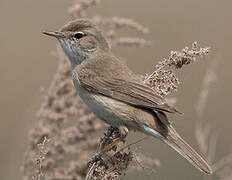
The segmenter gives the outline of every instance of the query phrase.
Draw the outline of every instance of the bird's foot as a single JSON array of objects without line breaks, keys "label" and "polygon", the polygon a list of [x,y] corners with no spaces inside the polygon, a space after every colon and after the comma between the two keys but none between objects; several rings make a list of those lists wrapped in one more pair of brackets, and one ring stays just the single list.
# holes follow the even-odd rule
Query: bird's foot
[{"label": "bird's foot", "polygon": [[122,141],[124,143],[125,143],[125,139],[128,134],[129,131],[128,130],[125,126],[122,126],[117,128],[115,127],[110,127],[104,135],[105,136],[101,139],[101,143],[99,152],[94,155],[88,162],[87,164],[89,168],[93,163],[95,163],[99,162],[100,164],[100,166],[105,166],[108,170],[109,166],[108,163],[105,161],[104,160],[102,156],[107,152],[111,150],[116,151],[117,149],[117,144]]},{"label": "bird's foot", "polygon": [[108,163],[104,160],[101,153],[97,153],[93,156],[92,157],[89,161],[88,160],[87,166],[90,167],[95,163],[99,162],[100,164],[98,165],[103,166],[107,169],[109,168],[109,167]]}]

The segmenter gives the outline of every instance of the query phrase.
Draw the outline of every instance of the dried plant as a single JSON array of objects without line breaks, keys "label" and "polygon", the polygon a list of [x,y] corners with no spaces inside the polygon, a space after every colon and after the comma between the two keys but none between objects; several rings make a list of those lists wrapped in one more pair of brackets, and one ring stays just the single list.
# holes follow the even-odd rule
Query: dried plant
[{"label": "dried plant", "polygon": [[32,176],[33,179],[38,180],[42,179],[45,175],[43,172],[42,168],[43,164],[43,160],[44,161],[46,156],[48,152],[47,147],[46,147],[48,142],[51,141],[45,137],[44,136],[44,140],[41,143],[37,144],[38,150],[39,152],[37,157],[35,161],[37,163],[35,163],[37,167],[36,168],[37,171],[35,175]]},{"label": "dried plant", "polygon": [[162,96],[165,96],[172,92],[177,90],[178,84],[180,83],[178,79],[173,71],[172,67],[178,69],[182,68],[183,65],[187,65],[191,63],[196,61],[197,57],[199,57],[206,56],[209,52],[209,48],[202,48],[198,46],[197,42],[194,42],[191,49],[188,47],[183,48],[182,51],[171,51],[169,58],[165,58],[156,65],[156,70],[152,73],[150,75],[146,75],[144,78],[144,83],[150,86],[158,93]]},{"label": "dried plant", "polygon": [[[218,175],[220,180],[228,180],[232,178],[231,170],[230,166],[232,165],[232,153],[230,153],[221,158],[220,160],[216,161],[215,160],[217,149],[217,142],[219,134],[217,130],[213,129],[212,125],[203,118],[204,114],[212,87],[217,81],[218,77],[217,78],[216,68],[218,65],[218,60],[217,62],[215,58],[213,61],[211,61],[210,65],[207,70],[202,83],[202,87],[198,100],[196,107],[196,111],[197,117],[195,132],[196,139],[201,152],[204,154],[208,161],[212,164],[212,168],[214,172]],[[212,177],[205,177],[205,179],[212,179]]]},{"label": "dried plant", "polygon": [[[116,144],[109,148],[105,153],[98,153],[94,156],[92,158],[89,162],[88,164],[89,170],[86,177],[86,180],[95,179],[101,180],[102,179],[114,179],[121,175],[128,167],[131,162],[133,158],[133,154],[129,149],[126,153],[124,150],[120,151],[122,150],[117,151],[118,149],[119,144]],[[118,128],[116,128],[110,127],[101,139],[99,148],[99,152],[104,150],[104,149],[109,147],[114,141],[121,137],[121,135]]]},{"label": "dried plant", "polygon": [[120,29],[124,29],[127,28],[134,31],[134,30],[138,32],[139,33],[145,34],[149,33],[149,29],[145,27],[137,22],[131,19],[115,17],[109,18],[107,18],[99,16],[95,16],[92,18],[98,25],[102,25],[110,27],[108,28],[114,30]]},{"label": "dried plant", "polygon": [[[134,149],[133,151],[131,146],[136,144],[148,137],[143,137],[145,138],[140,139],[137,141],[132,143],[125,146],[125,141],[126,140],[122,139],[121,144],[117,143],[110,147],[111,148],[104,153],[98,153],[88,162],[89,169],[88,173],[85,180],[96,179],[100,180],[103,179],[111,180],[117,178],[125,172],[130,167],[134,167],[139,170],[143,170],[147,168],[148,169],[152,167],[155,168],[160,167],[160,161],[157,159],[152,159],[141,154],[137,153],[136,154]],[[109,145],[116,140],[120,139],[121,135],[119,130],[118,128],[110,127],[101,139],[98,152],[100,152],[104,149],[109,147]]]},{"label": "dried plant", "polygon": [[209,148],[209,143],[210,141],[212,145],[216,143],[216,141],[214,142],[212,141],[216,140],[217,134],[212,135],[211,132],[211,128],[210,124],[209,124],[203,120],[203,111],[204,113],[206,107],[210,89],[212,85],[216,82],[217,78],[217,76],[215,70],[217,63],[218,62],[214,60],[209,67],[208,70],[205,75],[202,83],[202,87],[198,100],[196,107],[196,112],[198,119],[196,123],[195,134],[200,150],[204,155],[208,156],[207,159],[211,162],[213,161],[214,155],[213,151],[211,152],[209,151],[214,149],[213,147]]},{"label": "dried plant", "polygon": [[72,18],[72,19],[76,19],[82,17],[86,17],[86,10],[91,7],[96,5],[102,1],[100,0],[76,0],[72,7],[71,8],[70,7],[68,11]]},{"label": "dried plant", "polygon": [[99,16],[95,16],[92,18],[95,23],[104,28],[104,26],[107,30],[106,33],[105,33],[108,40],[112,47],[121,46],[129,46],[144,47],[151,46],[152,43],[149,41],[143,38],[135,37],[123,37],[119,35],[118,34],[118,30],[127,28],[127,29],[131,31],[135,31],[139,34],[145,34],[149,33],[149,32],[148,28],[145,27],[137,22],[134,21],[130,19],[116,17],[108,18],[104,18]]},{"label": "dried plant", "polygon": [[[98,138],[90,138],[91,134],[98,131],[104,127],[102,123],[95,118],[88,110],[78,97],[70,79],[71,73],[70,66],[62,51],[58,47],[57,53],[60,60],[57,72],[53,79],[49,88],[46,93],[44,93],[40,109],[37,114],[35,127],[30,131],[28,152],[26,154],[25,161],[23,167],[24,179],[31,179],[32,176],[36,174],[37,169],[33,169],[34,160],[38,151],[37,146],[46,136],[51,141],[47,147],[48,153],[42,163],[42,169],[46,175],[46,179],[77,179],[84,175],[85,175],[87,167],[86,163],[88,159],[94,152],[97,147],[98,142]],[[70,122],[73,117],[76,117],[78,121]],[[73,157],[71,160],[67,160],[68,158]]]}]

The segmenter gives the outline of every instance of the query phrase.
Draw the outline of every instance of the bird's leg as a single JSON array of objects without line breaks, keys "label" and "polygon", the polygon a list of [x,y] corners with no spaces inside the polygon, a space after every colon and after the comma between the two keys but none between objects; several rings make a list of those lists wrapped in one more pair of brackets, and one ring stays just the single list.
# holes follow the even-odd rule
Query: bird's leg
[{"label": "bird's leg", "polygon": [[125,139],[128,134],[128,130],[127,127],[123,126],[121,126],[117,129],[119,129],[119,134],[120,136],[113,140],[113,142],[109,144],[102,149],[100,151],[101,154],[103,154],[108,151],[115,145],[121,141],[123,141],[125,144]]},{"label": "bird's leg", "polygon": [[106,134],[105,132],[105,137],[101,139],[100,151],[94,155],[88,163],[88,164],[92,163],[91,164],[98,161],[107,168],[109,167],[107,163],[103,160],[102,155],[112,149],[113,149],[115,152],[117,148],[116,144],[117,144],[121,141],[125,142],[125,139],[128,134],[129,131],[127,127],[123,126],[121,126],[117,128],[113,127],[110,127],[107,132]]}]

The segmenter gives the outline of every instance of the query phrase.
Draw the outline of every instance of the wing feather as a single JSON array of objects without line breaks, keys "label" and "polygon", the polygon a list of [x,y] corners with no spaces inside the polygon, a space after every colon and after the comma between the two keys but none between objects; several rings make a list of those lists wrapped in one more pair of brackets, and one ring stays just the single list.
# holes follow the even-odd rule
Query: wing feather
[{"label": "wing feather", "polygon": [[75,77],[77,78],[81,86],[94,93],[98,93],[129,104],[142,107],[146,109],[150,109],[164,111],[172,113],[178,112],[176,109],[168,105],[163,97],[157,94],[153,89],[142,82],[142,80],[135,75],[128,69],[125,70],[125,66],[120,63],[116,63],[114,62],[113,66],[110,66],[109,61],[105,61],[104,64],[104,73],[102,69],[102,64],[96,63],[96,61],[92,61],[84,64],[84,63],[80,65],[75,69],[74,73],[76,73]]}]

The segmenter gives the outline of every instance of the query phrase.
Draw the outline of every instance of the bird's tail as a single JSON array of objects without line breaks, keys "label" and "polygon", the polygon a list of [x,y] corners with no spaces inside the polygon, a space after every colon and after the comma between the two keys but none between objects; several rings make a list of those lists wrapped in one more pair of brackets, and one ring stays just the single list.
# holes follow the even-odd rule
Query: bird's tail
[{"label": "bird's tail", "polygon": [[[185,158],[194,166],[201,171],[207,174],[211,174],[212,173],[212,169],[211,168],[207,163],[194,149],[190,147],[187,142],[185,142],[171,125],[169,125],[168,128],[168,133],[165,137],[160,134],[156,131],[150,128],[150,135],[157,137],[167,144],[171,147],[181,155]],[[157,132],[160,135],[158,136],[157,136]]]}]

